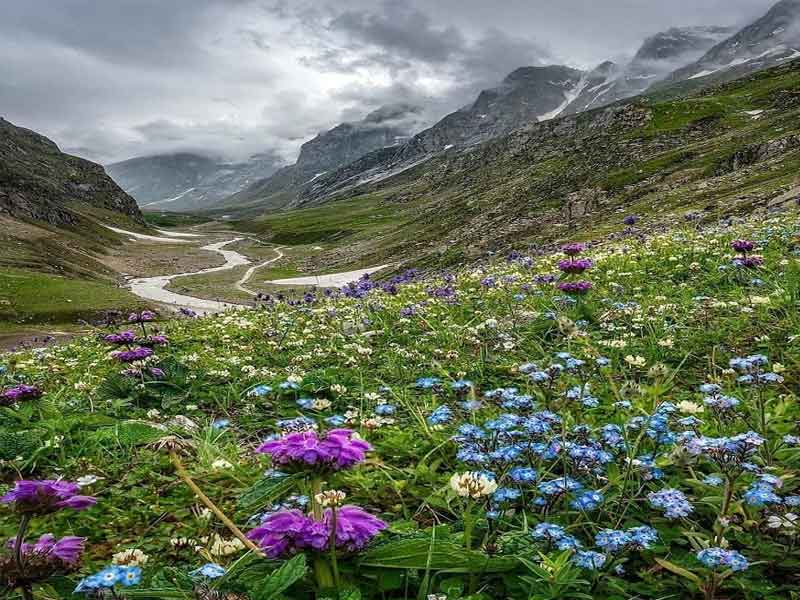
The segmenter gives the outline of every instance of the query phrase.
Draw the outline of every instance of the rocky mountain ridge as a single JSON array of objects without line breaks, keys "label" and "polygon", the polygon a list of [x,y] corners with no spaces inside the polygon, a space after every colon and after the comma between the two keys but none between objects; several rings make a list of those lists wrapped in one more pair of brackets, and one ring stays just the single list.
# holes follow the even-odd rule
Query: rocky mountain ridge
[{"label": "rocky mountain ridge", "polygon": [[13,218],[41,222],[57,227],[77,225],[94,211],[104,211],[117,214],[135,223],[144,224],[141,213],[134,200],[119,187],[107,174],[101,165],[63,153],[53,141],[31,130],[16,126],[0,117],[0,213]]}]

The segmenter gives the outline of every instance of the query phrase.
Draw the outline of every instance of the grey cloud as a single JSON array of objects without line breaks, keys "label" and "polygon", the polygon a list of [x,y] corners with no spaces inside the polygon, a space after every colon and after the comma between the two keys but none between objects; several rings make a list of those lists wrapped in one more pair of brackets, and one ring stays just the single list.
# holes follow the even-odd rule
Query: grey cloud
[{"label": "grey cloud", "polygon": [[520,66],[553,62],[589,66],[622,54],[631,54],[646,36],[673,26],[741,23],[762,14],[774,0],[558,0],[505,0],[493,3],[480,0],[100,0],[10,0],[4,3],[0,23],[0,113],[13,122],[43,132],[69,151],[105,162],[158,152],[192,150],[235,158],[270,149],[291,160],[304,140],[343,121],[357,122],[382,105],[411,107],[390,117],[403,126],[419,129],[474,99],[478,90],[496,85],[507,73]]}]

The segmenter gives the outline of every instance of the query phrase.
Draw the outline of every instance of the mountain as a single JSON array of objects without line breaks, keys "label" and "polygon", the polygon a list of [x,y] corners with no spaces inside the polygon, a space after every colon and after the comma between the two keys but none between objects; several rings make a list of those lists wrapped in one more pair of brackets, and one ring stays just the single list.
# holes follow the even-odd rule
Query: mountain
[{"label": "mountain", "polygon": [[535,123],[477,145],[437,153],[420,162],[367,179],[352,164],[352,179],[324,202],[288,213],[267,214],[235,223],[237,229],[268,237],[277,243],[325,245],[325,253],[312,253],[302,265],[305,272],[346,270],[357,266],[407,263],[435,268],[476,260],[490,252],[553,245],[573,239],[597,239],[619,229],[625,215],[639,215],[637,227],[657,231],[680,222],[709,222],[755,211],[769,212],[793,205],[800,194],[800,59],[726,83],[665,100],[644,95],[590,111]]},{"label": "mountain", "polygon": [[0,214],[17,219],[42,222],[55,226],[75,226],[98,212],[115,213],[121,218],[143,225],[143,218],[134,200],[109,178],[102,166],[80,158],[62,153],[54,142],[35,132],[14,125],[0,117]]},{"label": "mountain", "polygon": [[761,18],[710,49],[701,57],[689,65],[674,71],[668,78],[670,82],[696,79],[713,75],[732,78],[782,63],[800,56],[800,0],[782,0],[776,4]]},{"label": "mountain", "polygon": [[262,203],[273,208],[282,208],[291,204],[294,200],[298,189],[331,171],[343,166],[376,149],[393,148],[406,141],[417,122],[418,108],[405,104],[383,106],[372,112],[360,121],[343,123],[328,131],[319,133],[315,138],[303,144],[295,164],[280,169],[271,176],[264,177],[227,199],[215,208],[224,212],[231,207],[245,207],[253,203]]},{"label": "mountain", "polygon": [[175,153],[169,154],[140,157],[108,165],[106,170],[128,193],[135,197],[140,206],[148,210],[188,211],[210,207],[221,200],[243,189],[253,182],[271,175],[280,167],[281,159],[269,153],[257,154],[242,162],[225,162],[193,153]]},{"label": "mountain", "polygon": [[668,76],[676,67],[686,65],[697,59],[714,46],[734,33],[734,28],[712,27],[695,27],[673,28],[650,37],[645,41],[628,64],[621,66],[608,62],[603,63],[588,74],[589,81],[582,92],[565,110],[565,114],[572,114],[606,105],[641,94],[652,85]]},{"label": "mountain", "polygon": [[732,33],[731,29],[720,27],[689,27],[671,29],[647,39],[628,65],[620,66],[608,61],[587,72],[564,66],[523,67],[512,72],[497,87],[482,91],[473,103],[446,116],[431,127],[415,135],[400,146],[376,149],[354,160],[348,160],[336,169],[321,169],[287,194],[285,184],[285,173],[279,172],[270,180],[259,183],[224,203],[226,210],[247,214],[320,203],[330,196],[359,185],[400,173],[440,153],[469,147],[536,123],[610,104],[642,93],[652,84],[666,76],[678,65],[684,65],[700,56],[715,44]]},{"label": "mountain", "polygon": [[[231,197],[220,206],[222,210],[256,212],[297,206],[308,189],[317,189],[318,184],[340,176],[342,170],[359,172],[365,163],[414,161],[433,153],[476,144],[508,132],[530,122],[554,118],[579,94],[584,82],[584,72],[564,66],[522,67],[508,75],[499,86],[481,92],[473,103],[445,117],[431,127],[409,138],[407,129],[391,129],[382,133],[364,125],[375,121],[374,113],[359,124],[343,124],[303,145],[297,164]],[[359,144],[351,141],[356,131]]]}]

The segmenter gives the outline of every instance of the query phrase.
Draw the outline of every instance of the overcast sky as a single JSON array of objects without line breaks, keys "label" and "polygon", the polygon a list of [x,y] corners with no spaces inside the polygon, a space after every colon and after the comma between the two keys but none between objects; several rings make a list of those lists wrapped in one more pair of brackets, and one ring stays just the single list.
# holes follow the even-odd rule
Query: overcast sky
[{"label": "overcast sky", "polygon": [[0,0],[0,116],[49,136],[67,151],[106,163],[134,156],[189,149],[234,158],[271,150],[292,161],[301,142],[344,120],[354,120],[388,102],[409,102],[424,105],[421,126],[471,101],[478,90],[495,84],[518,66],[557,63],[586,67],[634,53],[644,37],[673,26],[743,24],[765,13],[774,0],[143,0]]}]

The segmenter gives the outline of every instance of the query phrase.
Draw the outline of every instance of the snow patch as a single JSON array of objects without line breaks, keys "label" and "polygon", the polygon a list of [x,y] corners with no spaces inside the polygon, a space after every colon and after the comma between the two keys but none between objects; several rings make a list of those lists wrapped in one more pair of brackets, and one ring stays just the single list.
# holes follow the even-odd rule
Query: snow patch
[{"label": "snow patch", "polygon": [[566,91],[564,95],[565,97],[564,102],[553,110],[542,115],[537,118],[539,122],[550,120],[559,116],[573,101],[579,97],[588,84],[588,76],[583,76],[572,89]]},{"label": "snow patch", "polygon": [[103,226],[108,229],[120,234],[129,236],[132,241],[141,240],[172,243],[189,243],[189,240],[165,237],[160,237],[128,231],[126,230],[106,225]]},{"label": "snow patch", "polygon": [[195,188],[193,187],[182,192],[178,195],[174,197],[152,202],[142,205],[145,206],[149,206],[167,203],[173,202],[179,200],[187,194],[195,190]]}]

